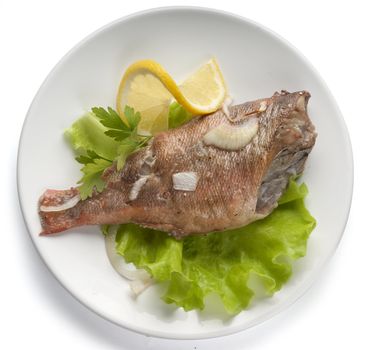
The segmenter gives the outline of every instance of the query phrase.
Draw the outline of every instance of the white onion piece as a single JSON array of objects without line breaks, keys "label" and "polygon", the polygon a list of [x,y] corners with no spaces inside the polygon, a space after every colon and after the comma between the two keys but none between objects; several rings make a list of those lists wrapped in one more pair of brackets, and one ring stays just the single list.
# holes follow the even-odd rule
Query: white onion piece
[{"label": "white onion piece", "polygon": [[254,117],[248,119],[248,121],[242,124],[235,125],[227,124],[221,124],[216,127],[212,129],[204,135],[203,142],[207,145],[212,145],[222,149],[234,151],[241,149],[250,143],[252,139],[256,134],[258,130],[258,119]]},{"label": "white onion piece", "polygon": [[267,103],[266,101],[262,101],[261,103],[260,101],[259,112],[264,112],[267,108]]},{"label": "white onion piece", "polygon": [[146,281],[152,278],[148,273],[148,272],[143,269],[138,269],[131,263],[126,263],[123,257],[116,253],[116,244],[115,240],[116,232],[110,232],[105,236],[105,240],[106,252],[108,257],[111,264],[118,274],[128,279],[133,280],[137,280]]},{"label": "white onion piece", "polygon": [[50,206],[42,205],[39,207],[40,211],[45,212],[54,212],[63,211],[71,208],[75,206],[80,200],[80,195],[77,195],[69,199],[63,203],[59,205]]},{"label": "white onion piece", "polygon": [[130,287],[133,293],[137,296],[140,294],[152,284],[154,283],[153,279],[150,279],[146,280],[134,280],[129,282]]},{"label": "white onion piece", "polygon": [[147,175],[140,177],[132,186],[129,196],[129,198],[131,201],[136,199],[138,195],[138,194],[142,187],[146,182],[149,176]]},{"label": "white onion piece", "polygon": [[229,107],[232,103],[233,101],[231,97],[232,96],[227,96],[224,102],[223,101],[222,109],[226,117],[230,117]]},{"label": "white onion piece", "polygon": [[173,184],[173,188],[176,190],[189,191],[195,191],[196,187],[197,187],[198,179],[197,174],[194,172],[180,172],[172,175]]}]

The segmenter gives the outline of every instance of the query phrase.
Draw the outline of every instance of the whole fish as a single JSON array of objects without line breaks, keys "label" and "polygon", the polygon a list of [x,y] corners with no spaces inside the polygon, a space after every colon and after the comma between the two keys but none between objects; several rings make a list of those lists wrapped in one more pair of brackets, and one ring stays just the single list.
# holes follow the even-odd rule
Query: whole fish
[{"label": "whole fish", "polygon": [[291,177],[302,173],[307,158],[315,142],[316,133],[307,113],[307,105],[310,95],[306,90],[293,93],[282,91],[269,98],[256,100],[220,110],[210,115],[197,117],[181,127],[160,133],[153,138],[150,144],[129,156],[123,169],[117,172],[115,163],[103,173],[103,178],[107,185],[101,193],[95,192],[91,198],[81,201],[77,187],[66,190],[47,190],[39,199],[39,213],[44,234],[51,234],[82,225],[136,223],[142,226],[168,232],[177,238],[193,234],[199,234],[241,227],[270,214],[277,205],[277,201],[285,190]]}]

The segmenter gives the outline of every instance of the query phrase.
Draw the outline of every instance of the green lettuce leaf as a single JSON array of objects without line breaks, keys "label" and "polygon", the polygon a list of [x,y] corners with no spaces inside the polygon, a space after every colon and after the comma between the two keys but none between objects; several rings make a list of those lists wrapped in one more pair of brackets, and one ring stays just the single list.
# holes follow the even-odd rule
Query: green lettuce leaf
[{"label": "green lettuce leaf", "polygon": [[75,151],[79,154],[89,151],[93,151],[101,157],[108,160],[114,160],[117,155],[117,150],[120,143],[105,134],[107,130],[99,121],[94,114],[89,112],[74,122],[69,129],[65,130],[65,135],[73,149]]},{"label": "green lettuce leaf", "polygon": [[169,107],[168,124],[170,129],[178,127],[182,125],[188,121],[192,118],[192,114],[185,110],[181,105],[176,102],[172,102]]},{"label": "green lettuce leaf", "polygon": [[162,232],[143,228],[133,224],[120,225],[116,235],[117,251],[128,262],[132,262],[139,268],[145,268],[158,282],[167,282],[168,286],[163,300],[168,303],[173,303],[187,310],[204,309],[206,296],[213,293],[219,296],[228,314],[236,314],[248,307],[255,293],[247,283],[252,275],[258,276],[269,296],[278,291],[289,278],[291,274],[293,261],[305,255],[307,240],[316,223],[304,205],[304,199],[307,193],[306,184],[298,185],[295,181],[291,181],[286,192],[282,197],[277,208],[267,217],[242,228],[220,233],[212,233],[201,236],[192,236],[179,241]]}]

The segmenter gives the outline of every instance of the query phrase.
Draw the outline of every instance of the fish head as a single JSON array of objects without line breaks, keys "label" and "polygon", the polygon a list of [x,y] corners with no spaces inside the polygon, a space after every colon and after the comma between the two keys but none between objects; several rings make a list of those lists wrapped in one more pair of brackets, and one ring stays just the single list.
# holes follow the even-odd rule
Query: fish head
[{"label": "fish head", "polygon": [[310,147],[314,144],[316,135],[313,125],[308,115],[307,110],[308,102],[310,98],[310,93],[306,91],[300,91],[292,93],[283,90],[280,92],[276,92],[271,98],[257,100],[237,106],[234,121],[240,123],[246,122],[253,118],[257,118],[262,132],[262,144],[269,143],[273,143],[281,148],[301,145],[301,148],[305,148]]}]

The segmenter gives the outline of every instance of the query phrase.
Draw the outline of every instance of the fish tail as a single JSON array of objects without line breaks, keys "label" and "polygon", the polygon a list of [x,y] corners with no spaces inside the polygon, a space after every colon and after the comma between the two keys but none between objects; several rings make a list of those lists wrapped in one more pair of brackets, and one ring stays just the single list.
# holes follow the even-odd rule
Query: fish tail
[{"label": "fish tail", "polygon": [[78,189],[74,188],[67,190],[46,190],[39,200],[39,213],[42,229],[41,235],[47,235],[63,231],[73,227],[81,225],[79,203],[81,200]]}]

